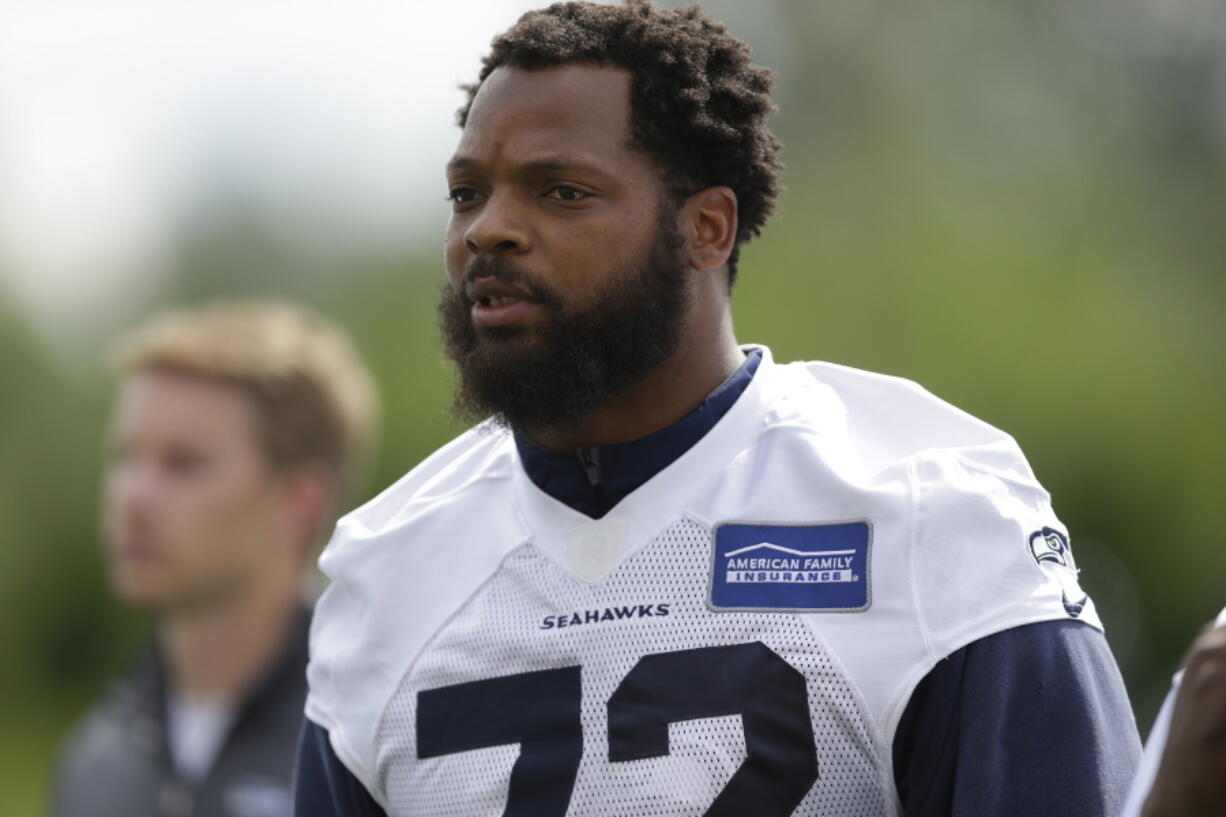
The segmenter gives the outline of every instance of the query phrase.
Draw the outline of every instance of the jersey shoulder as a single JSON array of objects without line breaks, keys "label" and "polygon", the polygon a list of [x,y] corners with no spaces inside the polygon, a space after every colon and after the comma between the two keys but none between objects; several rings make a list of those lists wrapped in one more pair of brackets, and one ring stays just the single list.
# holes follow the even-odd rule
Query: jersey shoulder
[{"label": "jersey shoulder", "polygon": [[[954,649],[983,634],[990,624],[973,624],[975,619],[990,621],[992,608],[1024,599],[1022,623],[1066,615],[1102,627],[1090,601],[1080,588],[1068,531],[1056,516],[1051,500],[1013,436],[937,397],[913,381],[828,363],[793,364],[793,375],[838,408],[843,439],[869,470],[904,471],[912,501],[911,560],[919,599],[933,627],[948,634],[945,649]],[[959,588],[966,604],[949,594]],[[972,605],[986,612],[971,616]]]},{"label": "jersey shoulder", "polygon": [[346,527],[373,532],[403,524],[414,512],[421,512],[430,501],[461,495],[466,488],[482,481],[505,478],[513,464],[509,456],[513,445],[509,433],[488,422],[470,429],[446,443],[377,495],[341,518],[337,528]]},{"label": "jersey shoulder", "polygon": [[804,416],[826,435],[834,434],[851,448],[866,469],[877,471],[927,451],[954,451],[1007,468],[1021,468],[1019,475],[1032,481],[1035,477],[1009,434],[938,397],[914,381],[826,362],[797,362],[780,367],[788,390],[804,396],[797,404]]},{"label": "jersey shoulder", "polygon": [[[1080,588],[1068,530],[1057,517],[1050,499],[1015,440],[1008,433],[942,400],[912,381],[828,363],[794,363],[777,366],[771,414],[747,466],[758,485],[769,484],[778,501],[748,498],[758,506],[748,519],[774,518],[831,523],[863,520],[869,522],[868,604],[862,613],[838,617],[815,615],[814,626],[834,646],[886,721],[898,717],[913,685],[939,661],[976,640],[1011,628],[1041,621],[1075,619],[1101,629],[1093,603]],[[907,657],[887,671],[881,665],[883,654]]]},{"label": "jersey shoulder", "polygon": [[371,791],[375,731],[387,701],[428,638],[498,566],[504,556],[527,538],[510,502],[510,477],[516,464],[513,443],[508,434],[484,424],[468,432],[444,446],[371,501],[341,519],[319,562],[330,583],[318,601],[311,628],[306,714],[313,721],[326,729],[336,754]]}]

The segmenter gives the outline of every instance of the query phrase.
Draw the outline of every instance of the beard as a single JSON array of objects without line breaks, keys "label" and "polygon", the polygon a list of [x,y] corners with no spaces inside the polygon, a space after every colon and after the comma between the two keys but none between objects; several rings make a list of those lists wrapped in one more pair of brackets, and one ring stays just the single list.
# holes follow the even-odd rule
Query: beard
[{"label": "beard", "polygon": [[672,355],[679,347],[691,296],[688,266],[681,257],[682,239],[675,227],[675,214],[664,213],[650,249],[643,256],[610,271],[581,304],[565,304],[546,283],[522,272],[504,257],[478,256],[466,270],[465,281],[486,277],[521,284],[533,292],[545,313],[538,327],[478,327],[471,318],[472,300],[449,282],[443,286],[438,312],[446,354],[456,365],[459,377],[452,411],[459,419],[474,421],[490,416],[495,424],[530,437],[544,431],[565,432],[573,430]]}]

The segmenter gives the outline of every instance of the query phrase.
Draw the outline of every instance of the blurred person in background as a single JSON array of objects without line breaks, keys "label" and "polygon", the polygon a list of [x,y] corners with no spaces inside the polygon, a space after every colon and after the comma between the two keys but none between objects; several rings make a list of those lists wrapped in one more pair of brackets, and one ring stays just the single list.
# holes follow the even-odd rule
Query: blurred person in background
[{"label": "blurred person in background", "polygon": [[[779,146],[768,127],[772,77],[728,31],[697,7],[669,11],[638,0],[621,4],[561,3],[527,14],[495,40],[459,118],[463,134],[446,171],[452,210],[444,254],[448,280],[439,309],[444,343],[458,371],[462,416],[487,420],[442,448],[388,490],[342,520],[320,563],[331,579],[312,624],[307,713],[295,785],[298,817],[413,815],[880,817],[1115,817],[1141,754],[1133,714],[1093,603],[1080,587],[1067,532],[1014,439],[906,381],[826,363],[775,363],[766,346],[737,344],[730,307],[741,245],[762,231],[778,196]],[[812,320],[841,306],[815,299]]]},{"label": "blurred person in background", "polygon": [[154,615],[157,632],[147,656],[131,674],[115,682],[75,729],[64,747],[53,792],[53,817],[129,817],[154,814],[206,817],[281,817],[291,812],[290,787],[294,746],[302,721],[313,555],[370,452],[378,402],[371,376],[345,333],[323,317],[299,306],[279,302],[241,301],[216,303],[159,316],[121,341],[115,354],[120,379],[109,436],[110,460],[103,476],[101,514],[112,588],[121,602]]},{"label": "blurred person in background", "polygon": [[1159,713],[1146,746],[1139,770],[1122,817],[1226,817],[1226,608],[1214,623],[1193,642],[1183,669],[1176,677],[1173,688]]}]

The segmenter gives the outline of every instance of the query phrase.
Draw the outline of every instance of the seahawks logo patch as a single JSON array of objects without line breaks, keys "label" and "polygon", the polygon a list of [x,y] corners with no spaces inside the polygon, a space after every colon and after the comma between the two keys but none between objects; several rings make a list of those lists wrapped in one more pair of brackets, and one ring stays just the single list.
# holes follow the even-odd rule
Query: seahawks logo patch
[{"label": "seahawks logo patch", "polygon": [[1088,595],[1080,588],[1077,577],[1077,570],[1067,536],[1060,531],[1049,527],[1045,527],[1029,535],[1029,543],[1031,554],[1041,569],[1054,576],[1061,585],[1063,606],[1068,615],[1073,618],[1078,618],[1084,610],[1089,600]]},{"label": "seahawks logo patch", "polygon": [[1049,527],[1045,527],[1038,531],[1032,533],[1029,538],[1032,555],[1041,566],[1045,563],[1051,563],[1066,567],[1074,567],[1071,563],[1072,558],[1067,537],[1061,532]]}]

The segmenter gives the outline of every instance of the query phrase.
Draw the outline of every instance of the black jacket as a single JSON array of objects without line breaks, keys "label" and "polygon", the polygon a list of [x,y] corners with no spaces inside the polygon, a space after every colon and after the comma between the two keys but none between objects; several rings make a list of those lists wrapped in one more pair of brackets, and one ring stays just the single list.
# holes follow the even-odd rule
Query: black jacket
[{"label": "black jacket", "polygon": [[307,638],[310,614],[304,609],[293,625],[281,656],[244,700],[210,770],[200,782],[194,784],[176,775],[166,741],[166,699],[165,668],[157,650],[153,648],[132,674],[113,683],[102,698],[77,725],[63,749],[52,795],[51,817],[288,817],[292,812],[291,783],[295,746],[301,725],[306,688]]}]

